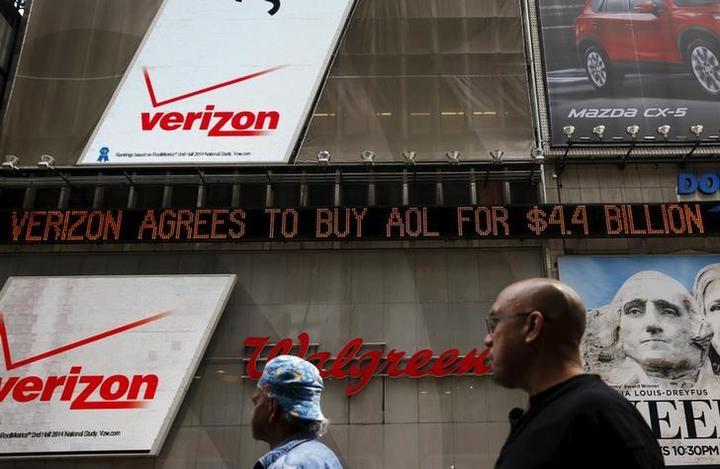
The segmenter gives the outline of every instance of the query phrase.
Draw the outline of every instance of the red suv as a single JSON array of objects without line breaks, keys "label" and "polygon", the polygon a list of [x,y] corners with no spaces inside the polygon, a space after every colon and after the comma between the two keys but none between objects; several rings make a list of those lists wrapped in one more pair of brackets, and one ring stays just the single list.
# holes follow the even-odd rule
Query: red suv
[{"label": "red suv", "polygon": [[720,98],[720,0],[587,0],[584,9],[575,21],[576,39],[580,58],[591,82],[596,89],[605,90],[621,83],[625,73],[649,70],[653,64],[667,71],[669,66],[686,65],[701,90],[714,97]]}]

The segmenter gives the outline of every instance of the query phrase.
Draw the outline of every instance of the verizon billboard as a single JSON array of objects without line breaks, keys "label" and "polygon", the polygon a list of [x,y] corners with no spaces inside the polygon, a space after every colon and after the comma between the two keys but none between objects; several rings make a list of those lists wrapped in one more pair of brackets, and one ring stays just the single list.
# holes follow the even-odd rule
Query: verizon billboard
[{"label": "verizon billboard", "polygon": [[354,0],[253,1],[219,0],[204,2],[193,0],[164,0],[163,4],[82,154],[77,164],[92,165],[167,165],[190,164],[277,163],[288,162],[297,144],[353,6]]},{"label": "verizon billboard", "polygon": [[0,369],[0,458],[40,456],[74,456],[111,454],[154,455],[158,453],[228,298],[235,281],[235,275],[198,275],[194,276],[16,277],[9,279],[0,293],[0,343],[3,359]]}]

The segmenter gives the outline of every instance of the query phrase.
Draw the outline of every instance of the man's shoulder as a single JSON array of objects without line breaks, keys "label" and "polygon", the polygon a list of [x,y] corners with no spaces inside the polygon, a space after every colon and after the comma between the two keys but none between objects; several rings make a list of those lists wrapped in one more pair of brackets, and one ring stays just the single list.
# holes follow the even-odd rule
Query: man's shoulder
[{"label": "man's shoulder", "polygon": [[573,410],[583,411],[604,410],[610,408],[629,409],[633,408],[632,404],[617,391],[602,381],[598,376],[592,375],[586,375],[578,384],[568,391],[567,395],[561,401]]},{"label": "man's shoulder", "polygon": [[598,439],[605,437],[615,441],[645,441],[655,449],[657,444],[646,421],[632,403],[624,397],[617,391],[603,382],[599,377],[595,376],[587,379],[565,396],[560,405],[565,409],[565,419],[570,423],[576,438],[581,436],[574,431],[580,428],[584,428],[592,432],[586,436]]},{"label": "man's shoulder", "polygon": [[597,430],[604,428],[613,428],[619,423],[617,419],[621,419],[624,425],[635,427],[641,424],[646,425],[634,405],[624,397],[616,390],[604,383],[599,377],[589,375],[567,389],[563,393],[559,393],[543,414],[550,415],[549,419],[553,422],[562,421],[588,427],[588,429]]},{"label": "man's shoulder", "polygon": [[272,465],[270,469],[342,469],[342,466],[333,451],[320,441],[315,439],[303,443],[295,447]]}]

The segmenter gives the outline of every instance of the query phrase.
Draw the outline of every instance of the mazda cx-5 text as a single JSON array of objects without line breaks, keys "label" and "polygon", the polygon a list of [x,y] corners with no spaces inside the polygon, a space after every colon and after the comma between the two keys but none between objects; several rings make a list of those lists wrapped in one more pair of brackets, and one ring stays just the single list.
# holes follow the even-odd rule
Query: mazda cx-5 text
[{"label": "mazda cx-5 text", "polygon": [[599,90],[606,90],[621,83],[625,75],[631,71],[667,70],[674,66],[685,66],[702,91],[716,98],[720,98],[720,0],[588,0],[582,12],[575,21],[576,37],[580,59],[593,86]]}]

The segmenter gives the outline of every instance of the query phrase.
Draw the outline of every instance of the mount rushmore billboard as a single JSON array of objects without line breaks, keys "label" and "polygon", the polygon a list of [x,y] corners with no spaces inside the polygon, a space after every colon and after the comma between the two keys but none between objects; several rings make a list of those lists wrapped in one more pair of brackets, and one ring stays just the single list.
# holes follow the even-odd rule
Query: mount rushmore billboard
[{"label": "mount rushmore billboard", "polygon": [[647,421],[659,442],[668,465],[697,465],[720,464],[720,256],[645,256],[623,257],[573,257],[562,257],[559,262],[560,278],[578,291],[587,307],[587,327],[582,349],[584,365],[588,372],[596,373],[634,404]]}]

